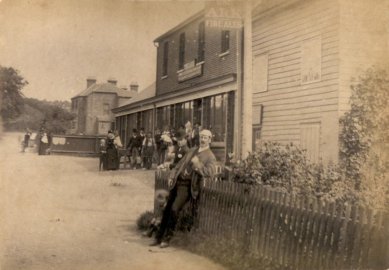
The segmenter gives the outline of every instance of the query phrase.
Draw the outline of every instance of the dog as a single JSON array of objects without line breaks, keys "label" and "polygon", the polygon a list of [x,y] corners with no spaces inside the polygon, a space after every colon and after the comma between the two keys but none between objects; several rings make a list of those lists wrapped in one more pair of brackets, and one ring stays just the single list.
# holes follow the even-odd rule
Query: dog
[{"label": "dog", "polygon": [[166,207],[169,195],[168,191],[164,189],[160,189],[155,191],[155,204],[154,217],[151,219],[148,230],[143,233],[143,236],[152,237],[155,232],[156,234],[159,229],[161,223],[163,212]]}]

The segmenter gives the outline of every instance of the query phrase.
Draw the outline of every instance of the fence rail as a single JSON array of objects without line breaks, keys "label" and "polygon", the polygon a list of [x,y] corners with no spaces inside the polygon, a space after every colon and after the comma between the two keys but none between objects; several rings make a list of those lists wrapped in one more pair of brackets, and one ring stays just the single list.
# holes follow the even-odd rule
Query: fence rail
[{"label": "fence rail", "polygon": [[[254,254],[271,260],[281,265],[295,269],[387,269],[389,265],[389,219],[386,213],[349,205],[339,205],[315,199],[304,199],[264,188],[224,181],[218,182],[206,182],[202,195],[199,210],[199,229],[217,238],[229,239],[243,244],[245,254]],[[167,188],[167,172],[157,171],[155,179],[155,189]]]},{"label": "fence rail", "polygon": [[104,136],[80,135],[53,135],[50,150],[51,153],[60,154],[88,155],[93,156],[98,156],[100,149],[99,142],[101,138],[104,138]]}]

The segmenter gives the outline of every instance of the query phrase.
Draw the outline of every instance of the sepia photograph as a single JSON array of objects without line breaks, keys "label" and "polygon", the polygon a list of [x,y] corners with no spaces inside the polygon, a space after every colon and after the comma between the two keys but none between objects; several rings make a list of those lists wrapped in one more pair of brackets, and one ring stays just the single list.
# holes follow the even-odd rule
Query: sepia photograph
[{"label": "sepia photograph", "polygon": [[0,270],[171,270],[349,270],[389,270],[389,0],[25,0],[0,0]]}]

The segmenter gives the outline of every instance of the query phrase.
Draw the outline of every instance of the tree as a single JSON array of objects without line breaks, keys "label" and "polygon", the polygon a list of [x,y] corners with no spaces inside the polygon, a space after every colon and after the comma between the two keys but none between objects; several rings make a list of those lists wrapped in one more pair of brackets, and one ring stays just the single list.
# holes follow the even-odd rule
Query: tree
[{"label": "tree", "polygon": [[21,76],[20,76],[18,71],[11,67],[4,67],[0,66],[0,91],[2,99],[1,104],[1,115],[6,126],[11,120],[15,119],[22,113],[24,102],[23,97],[22,88],[29,83]]},{"label": "tree", "polygon": [[340,156],[342,165],[345,170],[347,179],[353,179],[355,189],[361,192],[361,199],[367,202],[382,206],[385,200],[385,192],[389,192],[388,185],[388,155],[389,135],[388,131],[389,121],[389,101],[387,97],[389,86],[389,77],[385,70],[373,69],[369,69],[359,78],[358,82],[351,86],[350,109],[340,120],[342,126],[342,130],[340,134]]}]

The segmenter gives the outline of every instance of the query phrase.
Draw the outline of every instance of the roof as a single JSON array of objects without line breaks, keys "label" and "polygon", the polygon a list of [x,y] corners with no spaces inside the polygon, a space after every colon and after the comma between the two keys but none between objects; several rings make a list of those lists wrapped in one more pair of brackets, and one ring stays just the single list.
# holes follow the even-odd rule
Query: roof
[{"label": "roof", "polygon": [[158,42],[182,28],[186,25],[194,21],[203,16],[204,16],[205,12],[204,9],[203,9],[193,15],[179,24],[155,39],[154,42]]},{"label": "roof", "polygon": [[93,93],[114,93],[118,95],[120,97],[125,97],[130,98],[134,96],[135,95],[131,91],[122,89],[110,83],[103,83],[99,84],[94,84],[88,88],[84,90],[72,98],[87,96]]},{"label": "roof", "polygon": [[156,84],[155,82],[153,83],[141,91],[137,94],[136,94],[127,102],[121,106],[120,107],[135,103],[155,96],[156,94]]}]

